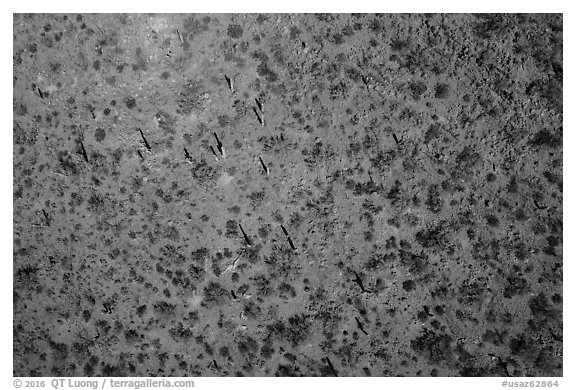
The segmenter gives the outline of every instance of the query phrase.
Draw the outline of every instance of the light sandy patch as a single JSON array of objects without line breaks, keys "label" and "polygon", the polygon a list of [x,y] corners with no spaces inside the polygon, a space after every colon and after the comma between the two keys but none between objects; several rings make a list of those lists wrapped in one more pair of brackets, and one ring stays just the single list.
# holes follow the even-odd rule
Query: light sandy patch
[{"label": "light sandy patch", "polygon": [[225,172],[224,172],[220,178],[218,180],[218,184],[221,186],[226,187],[232,181],[234,177]]}]

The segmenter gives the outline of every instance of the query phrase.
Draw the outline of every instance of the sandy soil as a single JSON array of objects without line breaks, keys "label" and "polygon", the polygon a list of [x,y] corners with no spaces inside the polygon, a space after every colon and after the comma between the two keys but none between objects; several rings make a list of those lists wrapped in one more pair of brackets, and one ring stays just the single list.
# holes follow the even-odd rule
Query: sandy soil
[{"label": "sandy soil", "polygon": [[562,15],[122,15],[15,15],[13,20],[14,290],[14,376],[562,376],[562,73]]}]

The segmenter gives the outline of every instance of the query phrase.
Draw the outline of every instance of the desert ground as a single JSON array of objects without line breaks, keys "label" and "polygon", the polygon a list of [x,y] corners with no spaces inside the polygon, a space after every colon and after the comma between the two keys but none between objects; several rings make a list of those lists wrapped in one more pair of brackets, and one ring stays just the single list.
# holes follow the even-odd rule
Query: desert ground
[{"label": "desert ground", "polygon": [[562,155],[563,111],[562,15],[360,14],[15,14],[13,18],[13,374],[24,376],[562,376],[563,347]]}]

